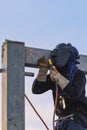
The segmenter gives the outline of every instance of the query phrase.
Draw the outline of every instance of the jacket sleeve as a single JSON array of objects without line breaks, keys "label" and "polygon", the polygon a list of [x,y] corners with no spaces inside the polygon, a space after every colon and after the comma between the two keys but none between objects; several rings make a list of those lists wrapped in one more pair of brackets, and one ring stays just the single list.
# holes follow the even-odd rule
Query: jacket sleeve
[{"label": "jacket sleeve", "polygon": [[49,90],[53,90],[55,86],[55,83],[52,81],[51,80],[49,75],[48,74],[46,82],[42,82],[37,80],[38,79],[35,79],[32,85],[32,93],[37,94],[41,94]]},{"label": "jacket sleeve", "polygon": [[83,99],[85,96],[85,92],[86,78],[84,72],[80,71],[78,71],[76,75],[72,84],[73,85],[68,84],[64,89],[64,92],[68,93],[66,94],[72,99],[70,100],[80,101],[82,97]]}]

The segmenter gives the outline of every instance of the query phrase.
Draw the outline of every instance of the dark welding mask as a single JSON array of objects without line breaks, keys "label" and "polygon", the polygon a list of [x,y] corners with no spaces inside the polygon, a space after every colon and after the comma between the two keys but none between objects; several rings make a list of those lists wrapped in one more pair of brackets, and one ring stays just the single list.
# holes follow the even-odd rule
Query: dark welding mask
[{"label": "dark welding mask", "polygon": [[79,59],[79,55],[77,49],[70,44],[61,43],[57,45],[55,49],[51,52],[51,58],[54,66],[58,67],[56,68],[61,68],[65,66],[67,63],[69,59],[71,54],[72,54],[74,58]]}]

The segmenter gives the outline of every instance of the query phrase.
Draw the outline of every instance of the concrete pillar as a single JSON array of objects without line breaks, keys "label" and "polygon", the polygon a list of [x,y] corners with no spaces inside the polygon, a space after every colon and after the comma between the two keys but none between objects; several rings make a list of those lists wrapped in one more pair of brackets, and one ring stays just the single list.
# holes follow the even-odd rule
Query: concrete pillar
[{"label": "concrete pillar", "polygon": [[2,73],[2,130],[25,130],[25,110],[24,93],[25,93],[24,86],[24,43],[11,41],[7,40],[6,40],[2,47],[2,67],[6,69],[7,70]]}]

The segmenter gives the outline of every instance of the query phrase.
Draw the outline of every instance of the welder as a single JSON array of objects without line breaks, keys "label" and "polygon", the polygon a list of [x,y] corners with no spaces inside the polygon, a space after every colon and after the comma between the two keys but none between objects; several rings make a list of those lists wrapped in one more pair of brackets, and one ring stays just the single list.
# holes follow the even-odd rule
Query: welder
[{"label": "welder", "polygon": [[[80,57],[78,50],[72,44],[68,43],[68,44],[63,43],[59,43],[51,52],[49,64],[46,60],[45,57],[41,57],[38,61],[39,71],[37,76],[33,83],[32,88],[32,92],[35,94],[41,94],[49,90],[52,90],[53,97],[55,109],[55,112],[58,117],[58,119],[54,128],[52,129],[57,130],[87,130],[87,97],[85,96],[86,78],[86,77],[83,71],[78,68],[79,60],[78,60]],[[50,69],[50,73],[48,73],[48,69]]]}]

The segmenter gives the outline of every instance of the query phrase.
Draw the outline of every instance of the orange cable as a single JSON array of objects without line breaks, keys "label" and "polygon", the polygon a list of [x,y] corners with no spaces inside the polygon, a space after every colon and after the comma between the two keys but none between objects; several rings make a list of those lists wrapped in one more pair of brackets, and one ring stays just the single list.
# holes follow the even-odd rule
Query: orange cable
[{"label": "orange cable", "polygon": [[55,123],[55,117],[56,109],[58,101],[58,87],[56,83],[56,95],[54,108],[53,119],[53,130],[55,130],[54,121]]}]

